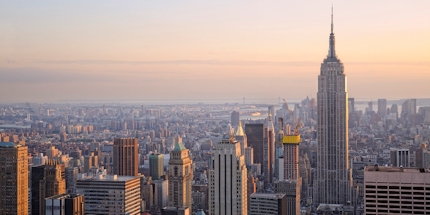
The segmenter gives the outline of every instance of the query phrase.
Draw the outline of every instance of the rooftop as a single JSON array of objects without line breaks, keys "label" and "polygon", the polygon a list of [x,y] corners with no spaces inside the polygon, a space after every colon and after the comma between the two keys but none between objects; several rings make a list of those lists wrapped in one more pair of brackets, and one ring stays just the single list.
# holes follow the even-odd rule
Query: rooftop
[{"label": "rooftop", "polygon": [[277,194],[273,193],[254,193],[249,197],[254,198],[268,198],[279,199],[283,198],[286,194],[278,193]]},{"label": "rooftop", "polygon": [[183,151],[188,149],[181,143],[183,142],[178,142],[175,147],[172,151]]},{"label": "rooftop", "polygon": [[18,147],[22,145],[10,142],[0,142],[0,147]]},{"label": "rooftop", "polygon": [[109,175],[105,176],[99,175],[98,177],[94,176],[89,176],[85,178],[79,179],[81,181],[125,181],[123,182],[128,181],[140,177],[138,176],[127,176]]},{"label": "rooftop", "polygon": [[420,168],[409,168],[395,167],[387,166],[389,167],[377,166],[367,166],[366,168],[365,166],[365,171],[371,172],[370,171],[391,172],[399,172],[416,173],[430,173],[430,169]]}]

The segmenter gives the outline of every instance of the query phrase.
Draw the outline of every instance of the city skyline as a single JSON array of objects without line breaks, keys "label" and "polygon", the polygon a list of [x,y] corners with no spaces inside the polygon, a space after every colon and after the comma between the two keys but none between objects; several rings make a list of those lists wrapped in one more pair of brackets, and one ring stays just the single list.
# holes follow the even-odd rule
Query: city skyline
[{"label": "city skyline", "polygon": [[[0,25],[3,29],[0,56],[0,89],[3,93],[0,97],[1,102],[42,102],[108,100],[167,100],[171,99],[196,100],[209,98],[216,99],[266,98],[269,93],[277,92],[273,99],[279,96],[292,99],[316,96],[317,83],[314,77],[318,74],[320,57],[327,53],[327,34],[331,2],[275,2],[271,4],[252,2],[244,4],[238,2],[224,3],[190,3],[178,2],[167,4],[143,2],[129,2],[125,4],[93,2],[81,4],[52,2],[1,2]],[[385,98],[389,99],[426,98],[430,87],[424,83],[428,80],[430,37],[427,9],[430,3],[426,1],[419,1],[409,4],[404,2],[372,1],[348,2],[334,1],[334,10],[339,48],[350,79],[348,93],[357,99]]]}]

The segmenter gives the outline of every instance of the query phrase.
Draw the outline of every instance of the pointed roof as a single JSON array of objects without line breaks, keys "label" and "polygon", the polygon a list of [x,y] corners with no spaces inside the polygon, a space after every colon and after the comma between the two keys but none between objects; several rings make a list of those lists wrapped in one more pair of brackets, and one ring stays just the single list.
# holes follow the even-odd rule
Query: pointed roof
[{"label": "pointed roof", "polygon": [[239,125],[235,134],[235,136],[244,136],[244,132],[240,121],[239,120]]},{"label": "pointed roof", "polygon": [[327,57],[325,60],[325,62],[339,62],[339,60],[336,55],[335,48],[335,38],[333,30],[334,26],[333,21],[333,7],[332,7],[331,24],[331,32],[329,42],[329,49]]},{"label": "pointed roof", "polygon": [[274,131],[274,126],[273,125],[271,112],[270,112],[266,125],[267,128],[268,126],[269,130]]},{"label": "pointed roof", "polygon": [[175,147],[172,151],[183,151],[188,149],[181,143],[183,142],[178,142]]}]

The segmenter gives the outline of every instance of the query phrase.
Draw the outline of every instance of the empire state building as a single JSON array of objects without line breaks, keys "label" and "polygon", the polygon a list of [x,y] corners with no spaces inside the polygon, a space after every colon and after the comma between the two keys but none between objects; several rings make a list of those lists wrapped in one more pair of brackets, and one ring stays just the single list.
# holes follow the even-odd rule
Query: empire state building
[{"label": "empire state building", "polygon": [[348,160],[348,105],[347,82],[343,64],[336,55],[335,50],[335,37],[333,31],[333,15],[332,13],[331,32],[329,42],[329,51],[327,57],[321,65],[320,75],[318,77],[317,109],[318,115],[318,122],[317,133],[318,137],[317,158],[317,166],[316,179],[314,182],[314,189],[313,200],[314,204],[318,204],[322,203],[329,204],[347,204],[351,199],[351,188],[352,184],[351,173]]}]

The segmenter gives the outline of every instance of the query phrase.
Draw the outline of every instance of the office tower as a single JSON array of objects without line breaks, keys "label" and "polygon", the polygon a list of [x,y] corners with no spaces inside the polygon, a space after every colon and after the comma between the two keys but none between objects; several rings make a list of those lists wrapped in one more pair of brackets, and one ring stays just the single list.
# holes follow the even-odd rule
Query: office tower
[{"label": "office tower", "polygon": [[244,156],[245,151],[245,147],[246,148],[248,147],[247,142],[247,137],[243,130],[243,129],[240,121],[239,123],[236,132],[234,136],[234,137],[240,144],[241,148],[241,152]]},{"label": "office tower", "polygon": [[149,157],[149,161],[150,175],[154,181],[160,179],[160,177],[164,175],[164,155],[162,154],[152,154]]},{"label": "office tower", "polygon": [[321,65],[321,73],[318,78],[318,94],[317,92],[318,114],[317,134],[318,138],[316,177],[314,183],[314,195],[313,202],[316,204],[324,203],[331,204],[346,204],[350,199],[351,188],[352,184],[351,175],[348,159],[348,99],[346,80],[343,64],[336,55],[335,50],[335,37],[333,31],[333,14],[332,16],[332,25],[330,37],[330,43],[328,56]]},{"label": "office tower", "polygon": [[247,214],[247,170],[245,164],[245,159],[243,155],[241,155],[240,148],[240,144],[236,141],[234,139],[232,135],[224,135],[220,143],[216,144],[216,148],[211,155],[211,166],[208,171],[209,175],[209,215],[215,215],[219,214],[228,215]]},{"label": "office tower", "polygon": [[60,135],[60,141],[62,142],[66,142],[67,140],[67,136],[66,132],[62,132]]},{"label": "office tower", "polygon": [[65,164],[60,164],[58,160],[48,160],[47,164],[45,164],[44,169],[44,178],[40,181],[39,186],[40,197],[39,202],[39,214],[46,214],[45,207],[45,203],[44,199],[53,196],[66,193],[65,169]]},{"label": "office tower", "polygon": [[240,113],[237,111],[233,111],[231,114],[231,124],[234,126],[238,126],[240,121]]},{"label": "office tower", "polygon": [[254,164],[254,152],[252,147],[249,147],[245,148],[245,162],[247,166],[250,165]]},{"label": "office tower", "polygon": [[250,197],[252,194],[257,192],[256,189],[256,183],[254,178],[252,175],[247,178],[247,206],[248,208],[247,209],[249,213],[250,209],[250,199],[251,199]]},{"label": "office tower", "polygon": [[296,136],[297,135],[291,135],[287,136],[286,134],[283,139],[283,143],[284,151],[283,149],[284,165],[284,179],[293,180],[299,180],[299,169],[298,165],[299,161],[299,151],[300,135]]},{"label": "office tower", "polygon": [[372,102],[368,102],[368,111],[369,113],[373,112],[373,102],[371,101]]},{"label": "office tower", "polygon": [[77,179],[77,177],[79,173],[79,168],[77,167],[66,167],[65,170],[66,188],[67,193],[73,193],[75,188],[75,183]]},{"label": "office tower", "polygon": [[158,208],[162,208],[168,206],[168,180],[164,178],[159,178],[161,179],[155,180],[152,182],[156,185],[157,191],[157,204],[156,204]]},{"label": "office tower", "polygon": [[50,147],[50,148],[46,150],[46,156],[48,156],[48,159],[52,159],[58,155],[58,149],[57,149],[53,146]]},{"label": "office tower", "polygon": [[286,213],[287,215],[291,215],[300,214],[300,197],[301,199],[300,191],[302,182],[300,178],[299,180],[283,179],[285,180],[275,182],[274,185],[274,189],[275,193],[280,194],[285,194],[286,200],[287,211]]},{"label": "office tower", "polygon": [[355,110],[355,102],[354,98],[348,98],[348,113],[354,112]]},{"label": "office tower", "polygon": [[398,118],[398,108],[397,104],[393,104],[391,107],[390,113],[394,113],[396,116],[396,121]]},{"label": "office tower", "polygon": [[92,155],[86,155],[88,156],[84,156],[84,173],[88,173],[91,168],[93,167],[93,162],[92,164],[93,158],[92,160]]},{"label": "office tower", "polygon": [[46,214],[59,215],[84,215],[84,196],[80,194],[61,194],[59,195],[53,196],[45,199],[46,210]]},{"label": "office tower", "polygon": [[387,100],[385,99],[378,99],[378,113],[383,119],[387,114]]},{"label": "office tower", "polygon": [[151,177],[141,177],[140,183],[141,189],[141,198],[144,202],[144,209],[143,211],[149,210],[154,207],[158,204],[158,192],[157,185],[153,182]]},{"label": "office tower", "polygon": [[267,139],[266,137],[265,140],[266,142],[263,148],[264,150],[264,156],[263,163],[264,167],[263,168],[265,175],[265,182],[268,183],[272,183],[273,181],[274,170],[275,162],[275,141],[276,139],[274,126],[273,125],[272,116],[270,113],[266,124]]},{"label": "office tower", "polygon": [[429,168],[430,162],[430,152],[427,148],[427,146],[426,144],[422,144],[418,150],[417,148],[416,155],[416,164],[418,168]]},{"label": "office tower", "polygon": [[28,214],[28,148],[19,144],[8,142],[0,142],[0,210],[0,214],[5,215],[11,215],[15,214],[20,215],[24,215]]},{"label": "office tower", "polygon": [[270,117],[273,122],[273,117],[272,117],[275,113],[275,106],[274,105],[270,105],[268,108],[268,117]]},{"label": "office tower", "polygon": [[43,163],[42,165],[33,166],[31,170],[31,214],[34,215],[38,215],[40,212],[40,200],[39,202],[40,196],[40,181],[42,181],[44,177],[44,171],[45,167]]},{"label": "office tower", "polygon": [[77,193],[84,195],[84,204],[85,214],[107,214],[111,215],[118,214],[128,214],[133,215],[140,214],[140,206],[141,202],[140,197],[140,177],[136,176],[124,176],[110,175],[104,176],[100,175],[96,177],[89,177],[78,180],[76,185]]},{"label": "office tower", "polygon": [[169,196],[169,200],[168,205],[171,207],[185,207],[192,208],[192,202],[191,191],[192,187],[191,182],[193,179],[193,174],[192,161],[189,155],[189,150],[185,148],[182,142],[178,142],[172,151],[170,155],[169,166]]},{"label": "office tower", "polygon": [[260,193],[255,193],[250,196],[250,207],[249,213],[250,215],[271,214],[283,215],[288,214],[287,202],[285,194]]},{"label": "office tower", "polygon": [[113,148],[113,169],[114,174],[120,175],[131,176],[138,176],[138,144],[136,138],[115,138]]},{"label": "office tower", "polygon": [[[284,174],[283,162],[284,164],[283,156],[284,152],[283,151],[283,147],[279,147],[278,145],[275,150],[275,165],[274,169],[275,171],[275,175],[274,177],[278,180],[280,180],[280,174],[282,174],[282,178],[281,176],[282,179]],[[282,162],[282,164],[279,163]],[[282,168],[279,167],[282,166]]]},{"label": "office tower", "polygon": [[375,166],[369,167],[365,167],[364,176],[364,197],[365,213],[370,215],[375,214],[381,215],[388,214],[428,214],[430,210],[430,199],[428,193],[430,189],[430,173],[428,169],[408,168],[385,167]]},{"label": "office tower", "polygon": [[264,150],[264,146],[266,142],[266,144],[268,143],[263,140],[266,138],[266,132],[265,125],[263,124],[246,124],[245,127],[245,133],[247,137],[247,140],[248,146],[253,148],[254,152],[254,163],[258,163],[263,164]]},{"label": "office tower", "polygon": [[391,164],[395,167],[410,167],[410,156],[409,149],[391,149],[390,152]]}]

